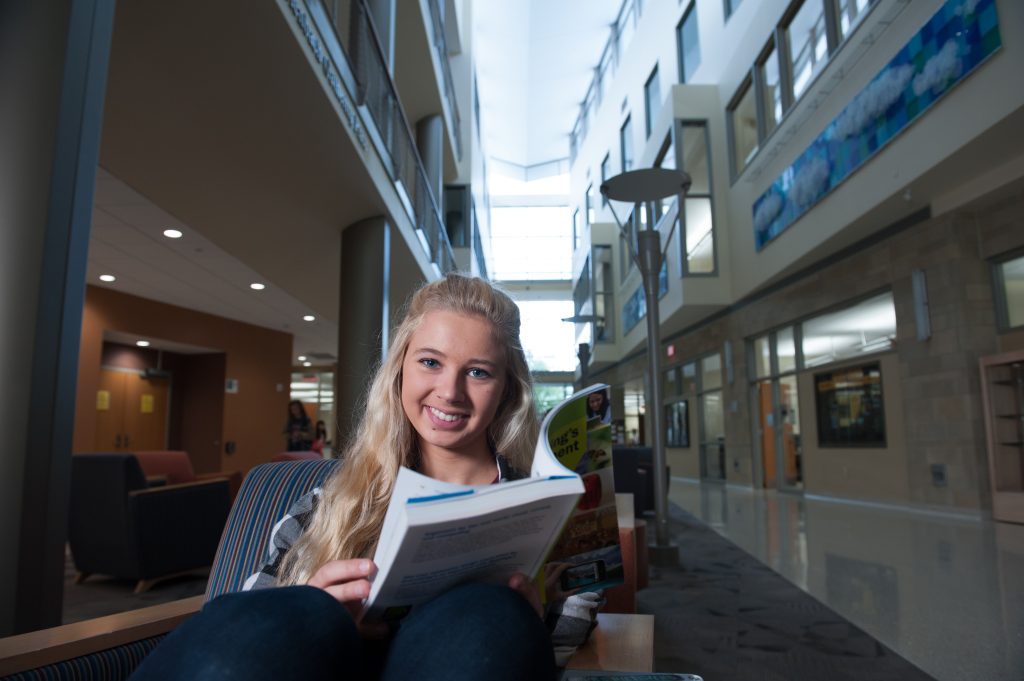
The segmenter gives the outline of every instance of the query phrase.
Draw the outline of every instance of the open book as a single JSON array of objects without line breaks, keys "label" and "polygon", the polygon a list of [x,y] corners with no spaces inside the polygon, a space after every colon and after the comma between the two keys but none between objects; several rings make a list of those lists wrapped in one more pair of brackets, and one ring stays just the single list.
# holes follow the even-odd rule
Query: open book
[{"label": "open book", "polygon": [[[589,394],[608,388],[597,384],[569,398],[552,409],[543,421],[529,478],[495,485],[467,486],[438,481],[403,467],[398,473],[374,558],[378,568],[362,614],[364,621],[401,618],[411,607],[426,601],[463,581],[481,581],[506,584],[515,571],[530,576],[539,573],[585,489],[580,475],[560,462],[555,450],[586,447],[586,401]],[[565,410],[582,415],[575,426],[565,424],[553,431],[551,426]]]}]

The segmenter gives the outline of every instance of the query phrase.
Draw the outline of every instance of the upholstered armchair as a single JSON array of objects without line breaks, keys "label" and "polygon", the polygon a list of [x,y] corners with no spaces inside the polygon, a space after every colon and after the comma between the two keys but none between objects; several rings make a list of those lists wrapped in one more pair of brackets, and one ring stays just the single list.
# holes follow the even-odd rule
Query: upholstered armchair
[{"label": "upholstered armchair", "polygon": [[150,487],[135,455],[119,453],[73,455],[69,526],[69,543],[80,581],[94,573],[137,580],[136,593],[144,591],[159,579],[211,565],[231,504],[228,480],[222,478],[205,481]]}]

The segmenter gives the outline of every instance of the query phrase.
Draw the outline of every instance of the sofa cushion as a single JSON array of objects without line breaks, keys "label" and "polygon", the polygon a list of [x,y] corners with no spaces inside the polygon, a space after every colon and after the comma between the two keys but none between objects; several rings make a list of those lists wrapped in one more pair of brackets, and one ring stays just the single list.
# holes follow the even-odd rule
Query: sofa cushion
[{"label": "sofa cushion", "polygon": [[196,476],[190,459],[186,451],[162,450],[154,450],[152,451],[140,451],[134,452],[144,473],[147,477],[156,476],[165,476],[168,484],[180,484],[194,481]]}]

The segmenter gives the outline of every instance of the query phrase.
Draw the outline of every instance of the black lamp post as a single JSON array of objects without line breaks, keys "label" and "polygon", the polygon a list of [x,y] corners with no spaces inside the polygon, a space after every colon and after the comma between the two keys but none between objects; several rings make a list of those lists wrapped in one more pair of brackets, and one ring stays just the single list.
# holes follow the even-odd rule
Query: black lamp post
[{"label": "black lamp post", "polygon": [[[667,522],[667,488],[663,414],[662,406],[658,280],[665,253],[654,219],[654,203],[672,196],[678,196],[680,201],[679,211],[682,211],[682,201],[691,184],[690,176],[682,171],[659,168],[647,168],[626,172],[608,179],[600,187],[601,194],[607,199],[634,204],[633,217],[634,225],[638,221],[642,205],[647,214],[646,228],[636,230],[636,248],[611,205],[612,212],[624,241],[629,244],[630,254],[641,272],[646,309],[648,363],[649,376],[647,401],[652,417],[653,440],[652,445],[653,456],[656,524],[655,528],[656,544],[652,549],[651,560],[657,564],[673,564],[678,562],[678,548],[670,544]],[[666,250],[673,234],[670,230],[664,246]]]}]

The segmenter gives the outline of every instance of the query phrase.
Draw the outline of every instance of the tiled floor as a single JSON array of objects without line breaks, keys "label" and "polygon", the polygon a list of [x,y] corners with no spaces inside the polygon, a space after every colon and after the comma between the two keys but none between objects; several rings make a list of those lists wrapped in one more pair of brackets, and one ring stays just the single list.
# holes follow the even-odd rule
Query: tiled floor
[{"label": "tiled floor", "polygon": [[939,680],[1020,681],[1024,676],[1024,526],[999,523],[967,514],[929,512],[893,506],[857,503],[696,482],[673,477],[669,499]]}]

